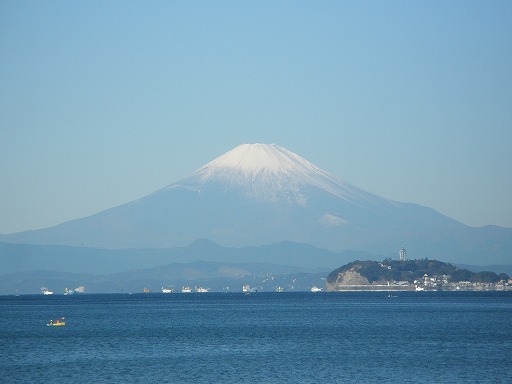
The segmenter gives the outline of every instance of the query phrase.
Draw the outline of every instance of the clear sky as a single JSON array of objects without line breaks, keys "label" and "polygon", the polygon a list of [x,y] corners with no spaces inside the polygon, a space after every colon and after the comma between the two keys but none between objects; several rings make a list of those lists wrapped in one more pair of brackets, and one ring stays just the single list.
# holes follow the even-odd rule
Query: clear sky
[{"label": "clear sky", "polygon": [[5,0],[0,3],[0,234],[47,227],[140,198],[182,178],[241,143],[276,143],[358,187],[393,200],[423,204],[473,227],[492,224],[512,227],[512,1],[298,1],[42,1]]}]

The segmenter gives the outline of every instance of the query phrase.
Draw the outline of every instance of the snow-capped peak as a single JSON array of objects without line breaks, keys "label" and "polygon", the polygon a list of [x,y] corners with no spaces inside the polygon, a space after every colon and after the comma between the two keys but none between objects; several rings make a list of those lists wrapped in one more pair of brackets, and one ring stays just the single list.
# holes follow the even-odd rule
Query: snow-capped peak
[{"label": "snow-capped peak", "polygon": [[221,156],[206,164],[202,169],[209,168],[228,168],[245,173],[256,173],[262,171],[280,172],[294,171],[312,171],[314,168],[308,161],[288,150],[274,144],[257,144],[243,144],[238,146]]},{"label": "snow-capped peak", "polygon": [[359,200],[368,194],[354,187],[353,187],[327,172],[322,170],[298,155],[284,148],[274,144],[242,144],[206,164],[187,178],[170,187],[192,188],[201,191],[209,182],[221,183],[225,190],[236,189],[237,193],[241,193],[252,198],[275,201],[283,199],[296,202],[303,205],[307,203],[307,194],[304,187],[312,186],[326,191],[344,199],[354,201]]}]

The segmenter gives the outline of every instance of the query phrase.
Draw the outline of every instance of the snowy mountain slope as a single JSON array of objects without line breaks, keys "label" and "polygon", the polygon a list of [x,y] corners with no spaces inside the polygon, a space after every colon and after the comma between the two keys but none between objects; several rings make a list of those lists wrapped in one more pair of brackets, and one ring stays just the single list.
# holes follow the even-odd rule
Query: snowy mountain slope
[{"label": "snowy mountain slope", "polygon": [[338,251],[349,249],[371,251],[377,254],[393,253],[403,244],[414,251],[414,257],[436,257],[444,260],[473,263],[488,253],[490,248],[499,249],[495,256],[499,258],[510,258],[512,243],[512,228],[470,228],[427,207],[388,200],[357,188],[315,166],[301,157],[277,145],[259,144],[243,144],[208,163],[186,178],[145,197],[82,219],[73,220],[51,228],[0,236],[1,241],[19,243],[77,245],[102,248],[158,248],[184,246],[199,238],[206,238],[225,246],[251,246],[287,241],[312,244],[317,247]]},{"label": "snowy mountain slope", "polygon": [[294,202],[303,205],[307,205],[307,196],[303,190],[306,186],[315,187],[323,190],[345,200],[356,202],[362,198],[381,199],[374,195],[369,194],[344,182],[340,179],[315,166],[303,158],[286,149],[273,144],[243,144],[210,162],[181,182],[170,186],[169,188],[177,188],[183,186],[201,190],[207,185],[211,183],[223,185],[223,189],[236,189],[239,193],[247,198],[257,200]]}]

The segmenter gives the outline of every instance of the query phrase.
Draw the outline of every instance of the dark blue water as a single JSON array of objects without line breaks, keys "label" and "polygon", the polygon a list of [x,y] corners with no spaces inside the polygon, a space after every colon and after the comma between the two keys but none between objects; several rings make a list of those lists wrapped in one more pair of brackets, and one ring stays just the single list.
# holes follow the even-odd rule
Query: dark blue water
[{"label": "dark blue water", "polygon": [[[0,320],[3,325],[0,335],[0,382],[9,383],[332,383],[512,383],[512,292],[468,293],[398,293],[399,297],[388,298],[386,293],[256,293],[251,295],[214,293],[200,294],[167,294],[54,296],[0,296]],[[64,327],[46,327],[47,321],[64,315],[68,324]]]}]

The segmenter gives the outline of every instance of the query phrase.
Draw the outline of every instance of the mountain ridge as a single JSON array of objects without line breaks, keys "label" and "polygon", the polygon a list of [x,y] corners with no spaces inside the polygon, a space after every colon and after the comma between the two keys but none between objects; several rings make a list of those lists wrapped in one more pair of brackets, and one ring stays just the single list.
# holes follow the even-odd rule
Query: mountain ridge
[{"label": "mountain ridge", "polygon": [[76,219],[49,228],[0,236],[0,241],[12,243],[73,245],[109,249],[183,247],[200,238],[206,238],[228,247],[256,246],[287,241],[310,244],[316,247],[338,252],[347,250],[366,251],[375,254],[394,253],[402,243],[414,252],[414,256],[445,259],[470,264],[479,264],[484,258],[495,264],[505,264],[512,256],[512,228],[494,227],[473,228],[467,226],[428,207],[386,199],[362,190],[323,170],[296,154],[274,144],[242,144],[206,164],[185,178],[144,197],[84,218]]},{"label": "mountain ridge", "polygon": [[208,262],[248,263],[253,262],[294,266],[314,270],[320,268],[327,270],[356,257],[369,257],[368,253],[360,252],[346,251],[342,253],[335,253],[328,250],[317,248],[307,244],[284,242],[267,245],[248,247],[224,247],[210,240],[204,239],[199,239],[183,247],[159,249],[102,249],[72,246],[54,245],[36,245],[4,243],[0,242],[0,264],[2,268],[0,274],[24,272],[35,270],[49,269],[61,272],[74,273],[78,272],[93,274],[120,273],[128,270],[158,267],[165,264],[201,261]]}]

